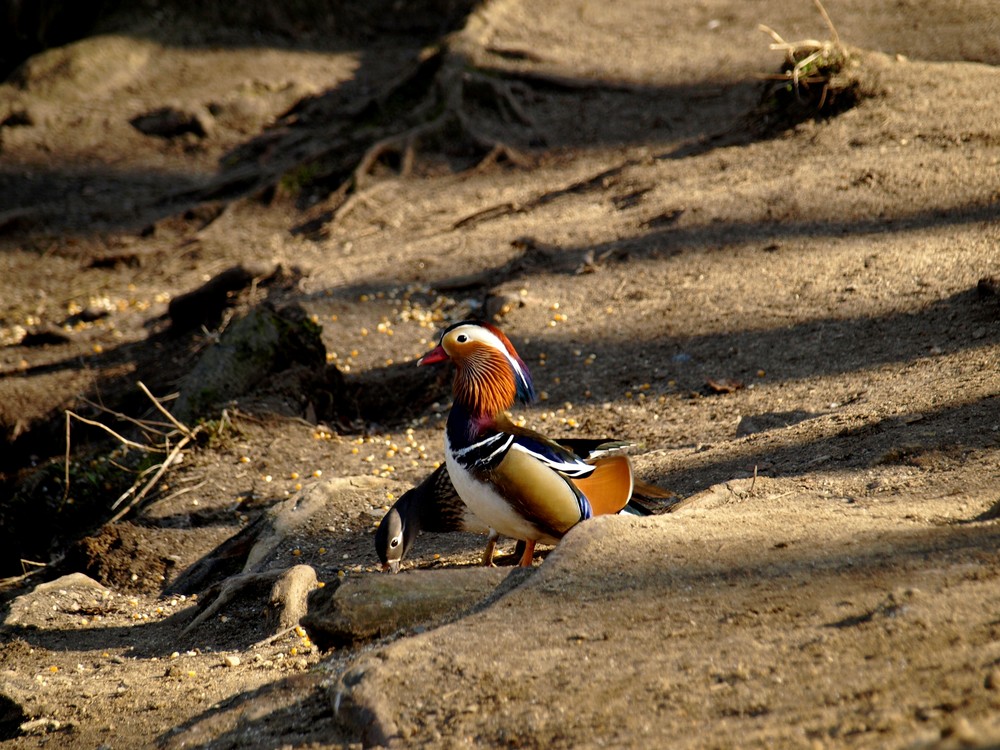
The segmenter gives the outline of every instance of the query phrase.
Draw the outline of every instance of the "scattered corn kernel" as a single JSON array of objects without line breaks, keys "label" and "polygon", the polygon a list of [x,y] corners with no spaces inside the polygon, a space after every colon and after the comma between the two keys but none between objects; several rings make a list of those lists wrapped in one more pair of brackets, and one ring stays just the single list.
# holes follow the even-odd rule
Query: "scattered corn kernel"
[{"label": "scattered corn kernel", "polygon": [[301,556],[302,552],[301,549],[297,548],[293,549],[291,554],[296,557]]},{"label": "scattered corn kernel", "polygon": [[239,458],[240,463],[247,463],[251,462],[249,457],[244,455]]}]

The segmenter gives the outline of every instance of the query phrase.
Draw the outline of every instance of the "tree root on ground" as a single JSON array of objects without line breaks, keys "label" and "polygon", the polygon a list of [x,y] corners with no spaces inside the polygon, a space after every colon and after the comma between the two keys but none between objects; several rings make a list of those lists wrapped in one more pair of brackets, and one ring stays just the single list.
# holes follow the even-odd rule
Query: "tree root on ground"
[{"label": "tree root on ground", "polygon": [[246,573],[232,576],[211,587],[201,600],[203,608],[183,631],[186,636],[224,609],[246,590],[264,584],[271,584],[271,591],[267,606],[268,620],[275,623],[275,627],[280,631],[295,627],[306,613],[308,593],[315,587],[317,580],[315,571],[310,565],[297,565],[284,569],[275,569],[254,573]]}]

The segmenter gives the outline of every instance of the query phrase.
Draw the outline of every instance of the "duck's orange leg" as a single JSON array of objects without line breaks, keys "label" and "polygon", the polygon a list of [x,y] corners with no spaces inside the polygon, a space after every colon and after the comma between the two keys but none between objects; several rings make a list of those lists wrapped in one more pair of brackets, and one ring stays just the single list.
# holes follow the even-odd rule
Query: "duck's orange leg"
[{"label": "duck's orange leg", "polygon": [[530,540],[530,539],[525,541],[525,550],[519,562],[519,566],[524,567],[532,567],[535,544],[535,540]]}]

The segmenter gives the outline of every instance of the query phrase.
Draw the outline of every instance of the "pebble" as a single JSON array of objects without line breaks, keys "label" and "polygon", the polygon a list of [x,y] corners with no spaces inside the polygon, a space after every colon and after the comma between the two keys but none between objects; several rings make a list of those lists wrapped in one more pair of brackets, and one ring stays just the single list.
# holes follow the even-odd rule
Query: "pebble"
[{"label": "pebble", "polygon": [[236,655],[233,654],[229,655],[225,655],[223,658],[223,662],[225,666],[233,668],[239,666],[241,663],[240,657]]}]

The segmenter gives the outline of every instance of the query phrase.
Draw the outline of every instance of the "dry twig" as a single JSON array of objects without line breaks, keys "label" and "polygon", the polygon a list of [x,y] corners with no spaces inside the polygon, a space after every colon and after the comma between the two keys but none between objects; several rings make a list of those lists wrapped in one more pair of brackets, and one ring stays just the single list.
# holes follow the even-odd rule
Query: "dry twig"
[{"label": "dry twig", "polygon": [[[111,505],[111,510],[118,508],[127,498],[132,497],[107,523],[113,523],[125,516],[147,496],[181,453],[204,428],[200,425],[191,429],[175,418],[149,390],[140,380],[137,385],[150,400],[155,408],[169,420],[169,424],[176,429],[167,433],[157,428],[167,424],[142,420],[118,413],[95,404],[100,409],[137,426],[147,434],[154,433],[163,438],[162,446],[130,440],[101,422],[83,417],[66,409],[66,441],[64,483],[64,502],[68,500],[70,492],[71,424],[73,419],[103,430],[115,438],[126,448],[131,448],[148,453],[167,454],[163,461],[140,472],[131,487],[119,496]],[[178,443],[171,448],[171,440],[178,432],[182,435]]]}]

